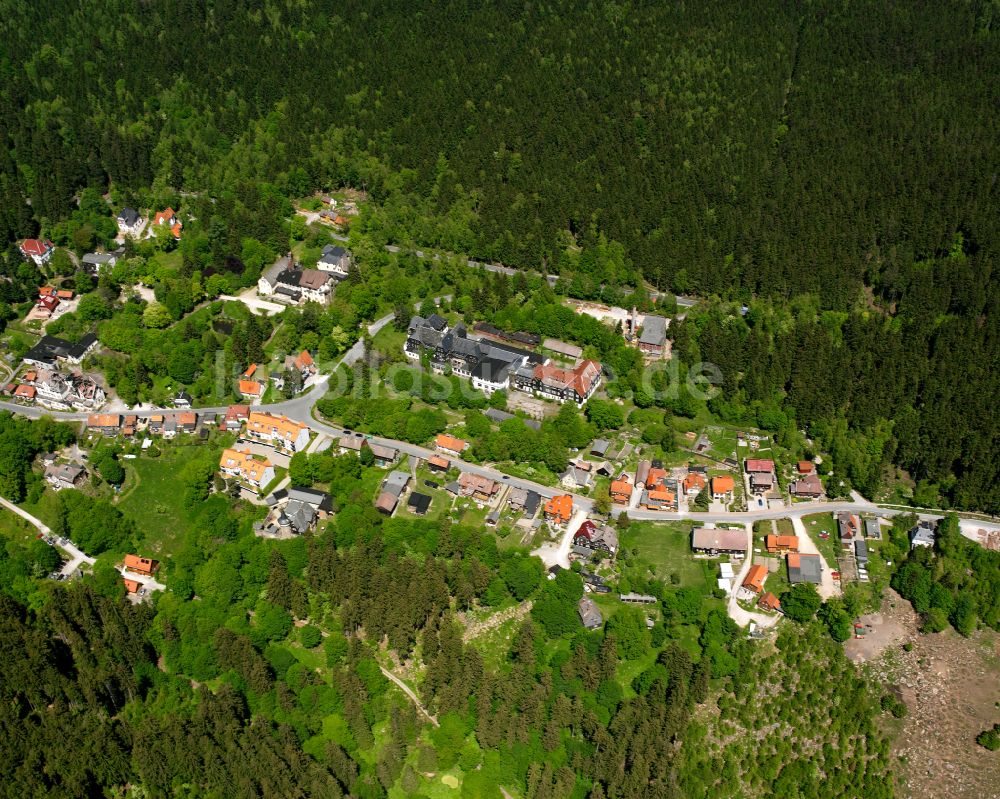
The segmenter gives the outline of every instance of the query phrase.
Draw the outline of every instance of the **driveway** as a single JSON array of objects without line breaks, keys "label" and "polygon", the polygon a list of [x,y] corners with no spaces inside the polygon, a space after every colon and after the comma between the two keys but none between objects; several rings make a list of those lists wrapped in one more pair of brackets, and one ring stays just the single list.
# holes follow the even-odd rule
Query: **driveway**
[{"label": "driveway", "polygon": [[570,568],[569,554],[572,544],[573,535],[580,526],[587,518],[587,508],[578,508],[568,523],[558,544],[546,543],[530,554],[539,556],[547,568],[556,565],[566,568]]},{"label": "driveway", "polygon": [[761,627],[770,627],[777,623],[780,617],[776,615],[770,615],[759,612],[749,611],[740,606],[736,601],[744,581],[753,563],[753,540],[752,525],[746,523],[745,528],[747,543],[747,555],[739,572],[734,578],[727,605],[727,613],[740,627],[745,627],[752,621]]},{"label": "driveway", "polygon": [[249,309],[254,313],[266,315],[281,313],[287,306],[278,303],[265,300],[256,296],[256,289],[252,287],[238,295],[220,295],[219,299],[227,301],[234,301],[243,303]]},{"label": "driveway", "polygon": [[792,522],[795,533],[799,540],[799,553],[804,554],[818,554],[823,564],[821,583],[817,588],[820,595],[825,599],[841,595],[841,590],[833,579],[831,566],[827,563],[810,536],[806,527],[800,516],[793,516]]}]

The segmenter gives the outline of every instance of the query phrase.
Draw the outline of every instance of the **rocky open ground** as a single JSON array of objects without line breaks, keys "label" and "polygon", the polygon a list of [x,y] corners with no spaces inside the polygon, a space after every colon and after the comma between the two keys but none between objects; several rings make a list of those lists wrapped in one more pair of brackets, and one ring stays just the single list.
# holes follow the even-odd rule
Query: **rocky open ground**
[{"label": "rocky open ground", "polygon": [[[847,655],[858,662],[866,662],[865,670],[904,700],[909,712],[899,725],[894,742],[901,796],[917,799],[1000,799],[1000,752],[990,752],[976,744],[975,737],[1000,719],[1000,636],[989,630],[981,630],[966,640],[952,630],[938,634],[922,635],[917,632],[917,618],[907,602],[888,590],[881,612],[865,619],[874,629],[864,641],[848,641]],[[903,646],[911,642],[910,652]]]}]

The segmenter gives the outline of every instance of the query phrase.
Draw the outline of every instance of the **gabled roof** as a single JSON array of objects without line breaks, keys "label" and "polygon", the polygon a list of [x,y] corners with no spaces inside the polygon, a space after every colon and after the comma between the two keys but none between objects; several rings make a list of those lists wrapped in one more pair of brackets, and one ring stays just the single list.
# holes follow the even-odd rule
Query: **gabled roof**
[{"label": "gabled roof", "polygon": [[745,462],[745,470],[749,473],[769,473],[774,471],[774,461],[771,459],[747,459]]},{"label": "gabled roof", "polygon": [[572,515],[573,507],[573,497],[570,495],[556,495],[546,502],[544,508],[545,514],[557,517],[568,521]]},{"label": "gabled roof", "polygon": [[257,396],[264,394],[264,385],[254,380],[239,380],[239,392],[244,395]]},{"label": "gabled roof", "polygon": [[768,573],[767,567],[762,565],[756,564],[751,567],[743,583],[743,587],[755,592],[760,592],[763,588],[764,582]]},{"label": "gabled roof", "polygon": [[711,478],[712,494],[724,494],[734,490],[734,479],[730,476],[719,476]]},{"label": "gabled roof", "polygon": [[450,435],[442,433],[437,435],[435,441],[435,445],[439,448],[457,452],[463,452],[468,446],[467,442]]},{"label": "gabled roof", "polygon": [[27,239],[22,242],[20,249],[25,255],[34,256],[42,256],[53,249],[54,245],[50,240]]},{"label": "gabled roof", "polygon": [[117,220],[128,227],[132,227],[138,222],[140,217],[137,211],[130,207],[126,207],[121,210],[117,217]]},{"label": "gabled roof", "polygon": [[642,333],[639,339],[639,343],[657,346],[662,346],[666,339],[667,320],[663,317],[647,315],[644,319]]}]

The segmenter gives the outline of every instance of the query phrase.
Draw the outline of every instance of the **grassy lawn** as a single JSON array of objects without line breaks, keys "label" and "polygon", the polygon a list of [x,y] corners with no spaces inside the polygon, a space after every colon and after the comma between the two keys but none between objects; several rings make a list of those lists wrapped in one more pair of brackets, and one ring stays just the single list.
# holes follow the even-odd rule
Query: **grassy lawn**
[{"label": "grassy lawn", "polygon": [[[842,551],[837,523],[833,515],[828,513],[803,516],[803,523],[810,536],[830,568],[836,570],[838,557]],[[829,537],[825,539],[820,537],[819,533],[827,533]]]},{"label": "grassy lawn", "polygon": [[651,567],[660,579],[669,579],[670,574],[676,574],[680,580],[679,585],[696,587],[709,592],[715,587],[714,573],[716,568],[714,562],[694,559],[690,546],[690,533],[692,525],[686,522],[656,522],[646,521],[632,524],[622,536],[621,550],[630,554],[633,549],[638,550],[637,559]]},{"label": "grassy lawn", "polygon": [[160,458],[143,457],[126,462],[129,484],[133,486],[122,498],[119,503],[121,510],[135,520],[141,547],[150,555],[167,555],[178,549],[190,525],[188,512],[183,503],[183,492],[178,487],[178,474],[186,464],[205,453],[206,447],[202,444],[183,444],[165,447]]},{"label": "grassy lawn", "polygon": [[14,513],[4,508],[0,508],[0,536],[6,539],[23,543],[28,543],[37,537],[38,531],[34,526]]},{"label": "grassy lawn", "polygon": [[710,427],[705,432],[711,444],[707,454],[713,458],[724,460],[728,458],[735,458],[737,451],[737,440],[736,431],[727,429],[715,428]]}]

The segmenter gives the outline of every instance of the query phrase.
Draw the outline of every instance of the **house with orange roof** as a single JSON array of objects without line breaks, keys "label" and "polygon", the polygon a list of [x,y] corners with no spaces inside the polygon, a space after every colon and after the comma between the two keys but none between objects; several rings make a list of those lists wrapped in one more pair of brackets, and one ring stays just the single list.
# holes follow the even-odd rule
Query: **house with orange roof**
[{"label": "house with orange roof", "polygon": [[107,435],[115,435],[119,432],[121,425],[121,416],[117,414],[89,414],[87,421],[87,425],[88,429],[97,431]]},{"label": "house with orange roof", "polygon": [[676,494],[669,490],[661,488],[647,489],[643,494],[640,504],[645,508],[651,510],[673,511],[676,507]]},{"label": "house with orange roof", "polygon": [[797,465],[797,470],[801,475],[806,475],[815,473],[815,464],[811,461],[805,460],[803,461],[799,461]]},{"label": "house with orange roof", "polygon": [[175,239],[179,239],[181,235],[182,224],[173,209],[169,207],[168,208],[155,214],[153,221],[154,226],[166,225],[170,228],[171,232]]},{"label": "house with orange roof", "polygon": [[303,350],[297,355],[287,355],[284,360],[284,367],[287,369],[293,369],[299,372],[303,380],[316,373],[315,361],[307,350]]},{"label": "house with orange roof", "polygon": [[132,554],[127,554],[124,558],[124,567],[129,570],[136,572],[145,576],[153,576],[159,568],[159,561]]},{"label": "house with orange roof", "polygon": [[619,479],[611,482],[610,489],[611,498],[614,503],[627,505],[630,501],[633,490],[633,485],[623,474]]},{"label": "house with orange roof", "polygon": [[767,611],[780,612],[781,608],[780,602],[776,595],[771,592],[767,592],[762,595],[757,604],[759,608]]},{"label": "house with orange roof", "polygon": [[33,386],[21,384],[14,389],[13,395],[15,398],[32,401],[35,399],[38,390]]},{"label": "house with orange roof", "polygon": [[231,477],[235,477],[252,486],[259,489],[267,485],[274,480],[275,475],[272,463],[265,459],[257,460],[249,450],[227,449],[221,454],[219,468],[222,473]]},{"label": "house with orange roof", "polygon": [[533,365],[527,364],[520,367],[514,373],[513,385],[518,390],[539,395],[562,402],[569,400],[582,406],[596,390],[601,380],[601,366],[597,361],[585,360],[570,369],[561,368],[549,362]]},{"label": "house with orange roof", "polygon": [[241,379],[238,384],[238,389],[241,396],[254,399],[260,399],[266,391],[266,387],[261,383],[255,380],[251,380]]},{"label": "house with orange roof", "polygon": [[450,461],[443,457],[435,454],[427,459],[427,466],[431,471],[442,472],[446,472],[450,467]]},{"label": "house with orange roof", "polygon": [[766,550],[770,553],[777,553],[798,552],[799,546],[799,542],[797,536],[791,535],[767,535],[765,538],[765,544]]},{"label": "house with orange roof", "polygon": [[711,490],[713,499],[717,500],[728,501],[732,499],[735,482],[731,476],[724,475],[711,478]]},{"label": "house with orange roof", "polygon": [[547,501],[543,508],[546,520],[554,524],[565,524],[571,519],[573,511],[573,497],[570,495],[556,495]]},{"label": "house with orange roof", "polygon": [[447,434],[443,433],[437,435],[435,441],[435,447],[443,452],[456,456],[460,456],[468,448],[469,444],[463,440]]},{"label": "house with orange roof", "polygon": [[764,582],[768,573],[767,567],[759,564],[754,564],[750,569],[741,587],[747,592],[753,594],[758,594],[763,590]]},{"label": "house with orange roof", "polygon": [[247,434],[261,442],[273,445],[282,449],[298,452],[303,450],[309,445],[309,428],[304,424],[292,420],[284,416],[258,412],[250,412],[247,422]]},{"label": "house with orange roof", "polygon": [[123,578],[123,582],[129,594],[134,594],[138,593],[141,588],[142,584],[135,580],[127,578]]},{"label": "house with orange roof", "polygon": [[247,368],[243,374],[243,377],[249,379],[253,377],[257,369],[257,363],[251,363]]},{"label": "house with orange roof", "polygon": [[697,472],[690,472],[685,478],[683,482],[684,492],[690,496],[695,496],[701,492],[707,485],[706,477],[702,474]]}]

